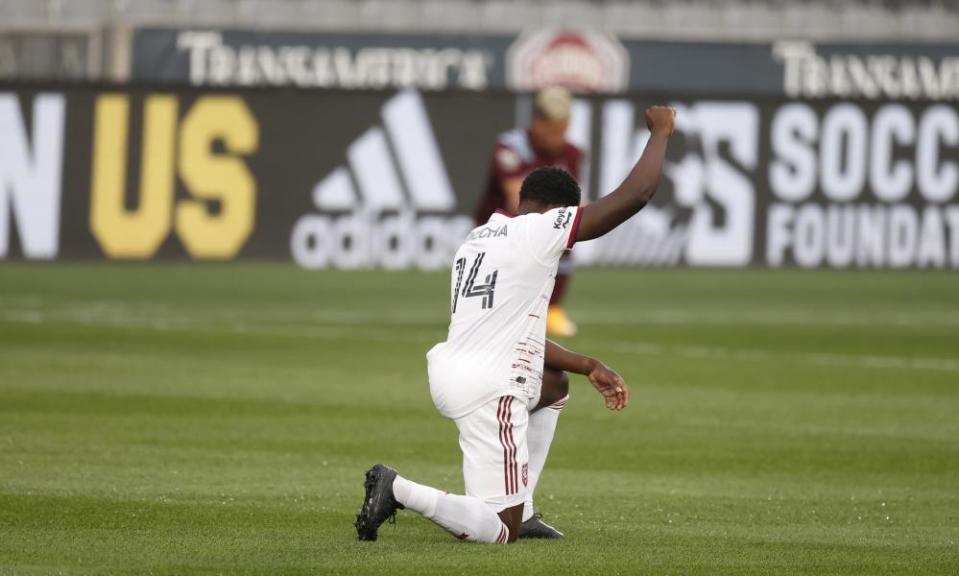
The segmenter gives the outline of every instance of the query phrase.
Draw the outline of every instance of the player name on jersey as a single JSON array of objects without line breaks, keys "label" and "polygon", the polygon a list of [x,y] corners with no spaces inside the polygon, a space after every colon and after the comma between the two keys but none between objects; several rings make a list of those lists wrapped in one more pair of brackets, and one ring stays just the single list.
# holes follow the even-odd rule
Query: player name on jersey
[{"label": "player name on jersey", "polygon": [[508,235],[507,225],[498,226],[492,225],[487,226],[483,226],[474,230],[467,236],[467,240],[504,237]]}]

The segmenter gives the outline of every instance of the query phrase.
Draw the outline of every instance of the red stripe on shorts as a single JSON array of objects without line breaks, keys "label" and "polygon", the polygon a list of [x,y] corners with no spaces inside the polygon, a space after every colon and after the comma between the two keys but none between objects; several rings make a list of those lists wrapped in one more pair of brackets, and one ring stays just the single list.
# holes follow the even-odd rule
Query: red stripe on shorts
[{"label": "red stripe on shorts", "polygon": [[517,452],[515,441],[513,437],[513,425],[511,421],[512,407],[513,398],[511,395],[507,400],[507,411],[506,416],[507,422],[506,435],[511,448],[510,455],[509,469],[511,484],[511,490],[507,494],[515,494],[518,490],[518,474],[516,458]]},{"label": "red stripe on shorts", "polygon": [[506,423],[505,418],[507,397],[501,397],[499,403],[497,417],[499,425],[499,436],[500,442],[503,447],[504,469],[504,474],[505,490],[506,494],[510,494],[510,481],[508,464],[509,460],[509,453],[510,449],[506,437]]}]

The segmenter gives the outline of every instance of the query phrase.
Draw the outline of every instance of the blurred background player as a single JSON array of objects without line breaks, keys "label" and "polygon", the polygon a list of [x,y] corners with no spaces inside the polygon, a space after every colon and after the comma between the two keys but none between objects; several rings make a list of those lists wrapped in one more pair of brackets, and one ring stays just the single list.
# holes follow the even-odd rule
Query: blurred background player
[{"label": "blurred background player", "polygon": [[[520,187],[525,176],[537,168],[548,166],[560,167],[569,172],[576,180],[580,180],[583,151],[567,140],[566,135],[572,108],[572,96],[567,89],[557,86],[541,89],[534,98],[532,119],[528,127],[514,129],[500,134],[494,148],[486,191],[480,202],[475,214],[476,225],[486,223],[494,212],[501,210],[514,215],[518,207]],[[556,336],[574,336],[578,327],[567,315],[562,305],[574,266],[571,255],[567,253],[561,259],[547,315],[547,333]]]}]

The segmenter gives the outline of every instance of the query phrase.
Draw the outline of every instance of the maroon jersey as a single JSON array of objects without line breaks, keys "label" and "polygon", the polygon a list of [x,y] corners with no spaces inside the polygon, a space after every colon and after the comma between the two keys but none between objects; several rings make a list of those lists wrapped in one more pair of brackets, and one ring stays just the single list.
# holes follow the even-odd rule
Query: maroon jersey
[{"label": "maroon jersey", "polygon": [[501,183],[505,179],[516,177],[524,177],[538,167],[554,166],[566,169],[578,181],[584,153],[573,144],[566,142],[561,153],[556,156],[548,156],[535,149],[531,143],[528,130],[520,128],[499,134],[494,150],[489,173],[486,191],[477,208],[475,219],[478,224],[485,223],[496,210],[505,209],[506,195]]}]

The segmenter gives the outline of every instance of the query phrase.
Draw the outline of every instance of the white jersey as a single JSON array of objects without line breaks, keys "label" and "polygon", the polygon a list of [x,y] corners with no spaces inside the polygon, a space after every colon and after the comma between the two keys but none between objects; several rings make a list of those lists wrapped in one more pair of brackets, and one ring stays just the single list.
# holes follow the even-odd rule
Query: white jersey
[{"label": "white jersey", "polygon": [[459,418],[496,397],[515,396],[526,402],[539,396],[542,379],[546,334],[546,315],[560,258],[574,243],[583,208],[568,207],[513,217],[501,212],[494,213],[487,223],[473,229],[455,255],[451,281],[451,318],[447,340],[434,346],[427,355],[431,396],[440,413],[451,418]]}]

